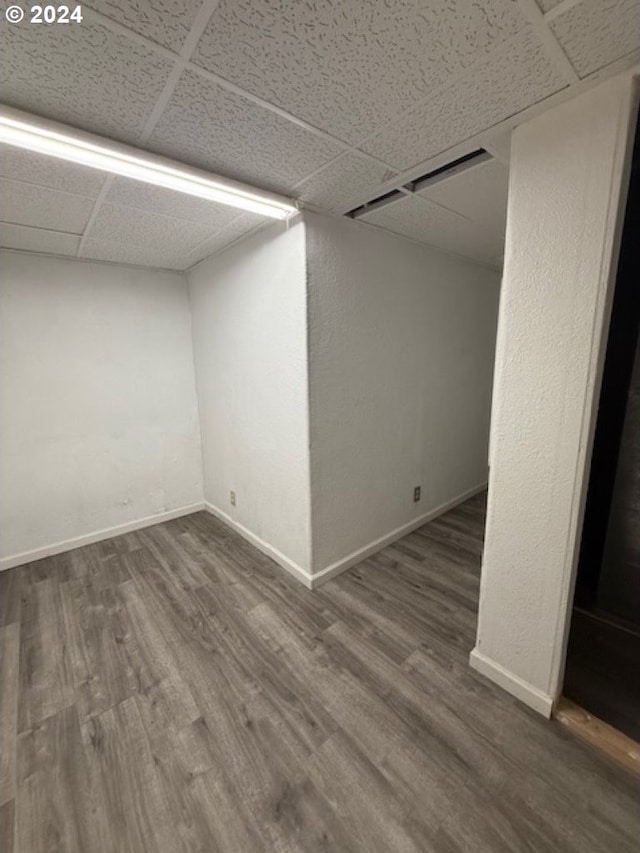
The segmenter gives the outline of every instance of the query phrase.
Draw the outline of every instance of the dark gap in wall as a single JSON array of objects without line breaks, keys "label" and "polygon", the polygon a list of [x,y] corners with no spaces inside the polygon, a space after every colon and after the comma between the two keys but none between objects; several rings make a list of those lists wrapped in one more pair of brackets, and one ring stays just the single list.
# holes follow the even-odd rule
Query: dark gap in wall
[{"label": "dark gap in wall", "polygon": [[636,740],[640,740],[640,680],[631,675],[640,671],[640,287],[640,136],[637,127],[612,310],[592,458],[568,648],[563,693],[571,700]]}]

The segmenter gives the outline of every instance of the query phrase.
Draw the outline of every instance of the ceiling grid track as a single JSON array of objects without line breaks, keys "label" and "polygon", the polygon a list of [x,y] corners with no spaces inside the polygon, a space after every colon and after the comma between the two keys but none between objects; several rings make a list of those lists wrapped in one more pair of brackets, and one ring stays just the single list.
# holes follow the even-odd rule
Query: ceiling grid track
[{"label": "ceiling grid track", "polygon": [[[407,170],[398,172],[397,167],[365,150],[364,146],[375,136],[414,109],[422,100],[399,112],[354,145],[320,129],[280,107],[252,93],[191,61],[191,56],[205,27],[195,39],[199,21],[195,22],[185,42],[190,48],[186,57],[184,49],[178,54],[114,21],[106,16],[88,9],[92,20],[137,42],[174,62],[174,68],[166,85],[167,90],[172,80],[174,86],[185,69],[231,93],[235,94],[284,119],[319,138],[339,146],[344,150],[293,185],[295,190],[350,153],[376,163],[393,173],[392,177],[374,189],[373,194],[381,195],[412,180],[412,175],[419,174],[468,152],[482,143],[487,135],[487,129],[443,152],[434,155]],[[547,23],[581,0],[565,0],[544,15],[534,0],[515,0],[524,18],[533,29],[542,48],[566,81],[570,92],[582,82]],[[479,58],[460,73],[453,75],[441,85],[432,89],[425,102],[443,94],[459,81],[469,78],[492,55],[504,49],[511,39],[507,39]],[[162,114],[163,93],[151,114],[157,123]],[[367,198],[356,199],[355,207],[366,203]],[[211,15],[220,0],[213,0]],[[205,1],[202,11],[208,5]]]},{"label": "ceiling grid track", "polygon": [[[413,196],[427,187],[474,167],[494,159],[484,148],[479,148],[422,175],[416,177],[410,181],[400,184],[394,188],[345,213],[347,217],[356,219],[366,214],[399,200],[403,196]],[[449,208],[432,201],[436,206],[449,211]]]},{"label": "ceiling grid track", "polygon": [[[143,143],[147,142],[155,126],[163,113],[188,62],[197,44],[209,21],[219,4],[219,0],[204,0],[202,5],[186,38],[179,54],[174,54],[170,51],[166,51],[175,63],[162,91],[149,116],[142,133],[140,141]],[[114,176],[110,175],[106,180],[97,198],[78,246],[76,257],[80,257],[86,241],[89,237],[91,229],[114,180]],[[97,13],[91,12],[91,17],[103,23],[107,21],[115,26],[119,32],[132,33],[128,29]],[[159,46],[141,36],[138,38],[147,45]],[[166,49],[161,49],[164,54]]]},{"label": "ceiling grid track", "polygon": [[[424,172],[457,158],[480,146],[489,149],[491,137],[503,132],[511,131],[521,121],[524,115],[528,119],[532,118],[544,111],[571,98],[592,87],[595,81],[600,81],[633,68],[640,60],[640,49],[618,59],[603,69],[597,69],[549,96],[457,143],[450,148],[436,154],[419,163],[401,171],[375,188],[374,193],[381,194],[392,189],[399,184],[410,182],[417,173]],[[366,197],[362,197],[356,200],[356,206],[363,204],[372,196],[369,192]],[[376,134],[371,134],[359,144],[364,144]],[[438,91],[443,92],[452,84],[448,84]]]},{"label": "ceiling grid track", "polygon": [[568,11],[583,0],[561,0],[561,2],[543,14],[546,24],[559,16]]},{"label": "ceiling grid track", "polygon": [[[87,7],[87,20],[91,20],[107,29],[124,36],[153,51],[177,65],[181,64],[181,71],[187,69],[203,79],[213,83],[226,91],[237,95],[295,125],[319,138],[339,146],[346,152],[355,152],[392,170],[389,164],[372,155],[362,151],[344,140],[329,133],[315,126],[271,102],[264,99],[191,61],[190,58],[195,48],[200,35],[189,52],[189,57],[185,58],[182,54],[177,54],[161,45],[135,32],[106,16]],[[211,15],[220,1],[215,0]]]},{"label": "ceiling grid track", "polygon": [[524,15],[532,25],[537,36],[547,54],[565,78],[569,85],[579,81],[579,77],[568,57],[548,25],[542,12],[535,0],[517,0],[518,5]]},{"label": "ceiling grid track", "polygon": [[[599,65],[585,61],[567,37],[565,15],[587,0],[558,0],[545,12],[539,0],[512,0],[506,24],[493,22],[497,29],[487,41],[464,53],[435,78],[440,81],[430,89],[412,88],[408,96],[378,99],[368,90],[377,88],[375,81],[363,88],[364,101],[371,94],[375,109],[370,113],[363,107],[362,121],[327,121],[342,102],[338,71],[333,76],[338,98],[328,111],[306,106],[308,99],[313,103],[313,75],[296,77],[307,86],[306,100],[289,96],[277,86],[286,84],[287,74],[263,85],[254,77],[236,73],[228,49],[209,62],[206,51],[219,40],[229,24],[219,0],[189,1],[189,16],[168,36],[155,19],[136,32],[132,17],[105,3],[102,12],[83,6],[85,20],[102,30],[101,37],[127,60],[130,52],[132,73],[138,74],[137,53],[144,54],[151,70],[138,87],[143,93],[148,83],[154,86],[144,98],[139,94],[140,108],[134,114],[132,143],[145,150],[166,125],[178,127],[181,123],[167,121],[187,80],[193,88],[193,102],[202,102],[202,116],[190,128],[188,119],[185,124],[185,140],[194,131],[199,134],[202,149],[215,155],[216,148],[207,142],[206,128],[225,127],[224,108],[214,112],[208,103],[229,105],[231,128],[235,120],[234,110],[247,116],[247,122],[220,137],[224,147],[227,136],[273,123],[277,131],[265,132],[265,142],[291,139],[303,151],[306,144],[310,150],[306,162],[291,173],[284,158],[284,174],[289,193],[300,200],[300,207],[332,214],[364,217],[393,200],[407,211],[422,192],[441,211],[457,212],[447,190],[420,182],[454,177],[464,167],[459,164],[483,149],[486,157],[508,169],[510,132],[518,125],[575,96],[612,75],[629,70],[640,61],[640,52],[629,40],[630,26],[626,26],[627,39],[620,42],[627,52],[610,53],[609,62]],[[74,229],[77,242],[70,251],[79,257],[93,249],[92,235],[105,241],[104,249],[126,244],[125,233],[109,227],[106,221],[120,212],[110,202],[135,209],[136,191],[128,188],[131,201],[124,201],[126,188],[109,174],[94,188],[85,210],[85,217]],[[199,251],[216,251],[225,238],[255,232],[251,222],[240,213],[222,226],[216,215],[199,224],[195,245],[184,241],[175,262],[188,264]],[[476,121],[465,118],[465,111],[474,100],[463,93],[493,84],[500,93],[505,73],[523,69],[511,86],[505,82],[505,97],[500,96],[498,108],[488,108]],[[171,204],[162,207],[159,202],[157,232],[160,236],[174,220],[199,220]],[[273,27],[273,38],[281,37],[277,14],[268,21],[234,21],[233,26]],[[270,167],[268,145],[263,169],[256,166],[254,180],[259,187]],[[175,159],[187,158],[180,133],[175,133],[178,146]],[[277,104],[284,103],[330,132],[288,111]],[[540,71],[541,84],[527,89],[528,79]],[[230,148],[226,172],[234,172],[234,159]],[[189,118],[191,91],[187,91],[185,112]],[[260,71],[259,56],[246,58]],[[321,81],[317,98],[325,97]],[[238,141],[235,149],[244,148],[244,142]],[[605,21],[597,24],[607,33]],[[252,44],[248,30],[243,37]],[[138,95],[135,76],[133,95]],[[111,135],[118,136],[117,123]],[[132,121],[125,109],[123,118]],[[161,0],[168,7],[173,0]],[[460,121],[448,121],[459,114]]]}]

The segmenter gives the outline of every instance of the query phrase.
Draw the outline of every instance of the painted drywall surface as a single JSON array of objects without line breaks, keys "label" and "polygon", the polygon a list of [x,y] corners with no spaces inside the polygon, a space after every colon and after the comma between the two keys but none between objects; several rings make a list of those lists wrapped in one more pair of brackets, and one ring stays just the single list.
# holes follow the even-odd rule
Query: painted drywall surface
[{"label": "painted drywall surface", "polygon": [[[318,572],[454,498],[486,482],[488,435],[500,273],[354,221],[306,214],[308,271],[311,468],[314,572]],[[414,487],[421,485],[421,502],[413,503]]]},{"label": "painted drywall surface", "polygon": [[571,590],[594,403],[594,387],[598,387],[603,337],[608,310],[615,228],[631,113],[631,82],[615,80],[546,113],[517,129],[513,134],[505,261],[499,324],[490,463],[491,473],[476,652],[486,673],[494,667],[496,680],[540,710],[540,702],[549,710],[560,685],[567,614]]},{"label": "painted drywall surface", "polygon": [[[202,438],[205,500],[305,571],[310,568],[310,510],[305,263],[304,225],[299,219],[292,224],[274,224],[197,266],[188,275],[193,318],[194,350]],[[236,494],[236,506],[231,506],[230,491]]]},{"label": "painted drywall surface", "polygon": [[3,558],[26,552],[202,501],[199,431],[193,367],[189,305],[184,278],[176,274],[3,251],[0,256],[1,281],[0,402],[0,521]]}]

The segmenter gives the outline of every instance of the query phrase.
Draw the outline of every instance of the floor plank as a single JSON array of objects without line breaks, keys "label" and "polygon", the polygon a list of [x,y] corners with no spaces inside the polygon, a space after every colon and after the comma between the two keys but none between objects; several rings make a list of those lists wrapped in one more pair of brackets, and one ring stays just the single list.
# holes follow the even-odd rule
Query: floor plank
[{"label": "floor plank", "polygon": [[19,624],[15,622],[0,628],[0,718],[2,722],[0,728],[0,806],[15,798],[18,701],[19,653]]},{"label": "floor plank", "polygon": [[0,850],[4,853],[14,853],[15,848],[14,835],[15,822],[14,818],[15,814],[15,800],[9,800],[0,807]]},{"label": "floor plank", "polygon": [[2,850],[119,851],[255,853],[359,852],[506,853],[635,853],[640,833],[634,778],[570,736],[562,725],[542,719],[468,667],[468,654],[474,644],[485,499],[479,495],[312,592],[304,588],[217,519],[201,512],[6,572],[0,578],[0,641],[2,645]]}]

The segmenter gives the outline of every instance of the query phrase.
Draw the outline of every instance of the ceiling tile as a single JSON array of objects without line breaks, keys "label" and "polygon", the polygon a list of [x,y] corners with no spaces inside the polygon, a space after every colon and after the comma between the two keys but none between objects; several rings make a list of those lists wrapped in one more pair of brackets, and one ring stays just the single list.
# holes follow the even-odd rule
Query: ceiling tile
[{"label": "ceiling tile", "polygon": [[560,14],[550,24],[551,29],[571,61],[578,74],[583,77],[636,50],[640,45],[640,2],[636,0],[583,0],[579,4]]},{"label": "ceiling tile", "polygon": [[462,171],[429,186],[416,194],[420,197],[447,208],[481,225],[500,241],[504,240],[506,220],[509,176],[508,168],[493,159]]},{"label": "ceiling tile", "polygon": [[90,0],[87,6],[155,42],[175,51],[179,52],[202,4],[202,0],[154,0],[150,3],[146,0]]},{"label": "ceiling tile", "polygon": [[62,232],[5,223],[0,223],[0,243],[1,247],[18,249],[35,252],[49,253],[70,256],[75,256],[80,240],[79,236]]},{"label": "ceiling tile", "polygon": [[565,87],[566,83],[546,56],[532,31],[527,28],[495,52],[463,79],[459,80],[436,97],[421,104],[386,127],[362,146],[365,150],[400,169],[406,169],[424,161],[489,127],[513,115]]},{"label": "ceiling tile", "polygon": [[375,194],[376,188],[386,180],[394,176],[395,172],[387,167],[371,159],[354,152],[347,152],[307,180],[297,189],[297,194],[300,199],[327,210],[347,210],[359,203],[367,193]]},{"label": "ceiling tile", "polygon": [[4,102],[12,106],[113,138],[129,142],[136,142],[171,70],[171,64],[147,48],[101,26],[86,21],[81,24],[57,25],[32,25],[26,22],[3,27],[0,63],[0,85]]},{"label": "ceiling tile", "polygon": [[235,208],[137,181],[116,177],[113,181],[105,197],[106,202],[184,220],[196,222],[207,226],[210,233],[223,227],[238,217],[241,211]]},{"label": "ceiling tile", "polygon": [[149,148],[205,169],[280,192],[290,192],[296,183],[329,161],[343,150],[340,146],[317,136],[240,96],[227,91],[187,70],[181,78],[167,107],[148,142]]},{"label": "ceiling tile", "polygon": [[17,181],[4,179],[0,180],[0,219],[7,222],[77,234],[82,233],[94,206],[94,200],[88,198]]},{"label": "ceiling tile", "polygon": [[103,203],[86,235],[90,240],[113,242],[145,249],[156,249],[160,252],[183,254],[196,246],[211,234],[211,227],[206,224],[182,220],[118,205]]},{"label": "ceiling tile", "polygon": [[447,251],[454,252],[485,262],[495,263],[495,259],[502,253],[503,241],[497,240],[481,226],[453,212],[439,207],[420,197],[407,197],[399,201],[391,203],[359,217],[358,221],[368,222],[410,238]]},{"label": "ceiling tile", "polygon": [[221,0],[193,55],[194,62],[348,142],[357,143],[389,117],[428,96],[430,92],[516,32],[526,23],[513,0],[450,0],[443,6],[441,0],[371,0],[308,0],[304,2],[275,2],[271,0]]},{"label": "ceiling tile", "polygon": [[242,214],[235,221],[194,249],[185,256],[185,268],[188,268],[219,251],[247,234],[269,222],[262,217],[251,214]]},{"label": "ceiling tile", "polygon": [[96,198],[106,178],[105,173],[54,158],[0,144],[0,175],[7,178],[89,197]]},{"label": "ceiling tile", "polygon": [[181,270],[185,268],[182,253],[169,246],[162,248],[137,245],[130,245],[100,240],[88,239],[83,242],[82,249],[78,256],[87,259],[157,268]]}]

